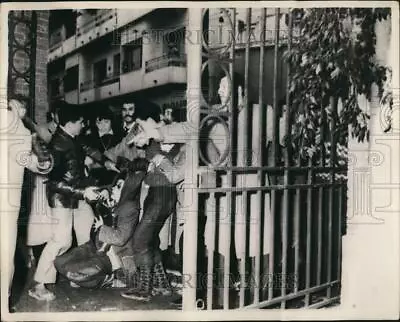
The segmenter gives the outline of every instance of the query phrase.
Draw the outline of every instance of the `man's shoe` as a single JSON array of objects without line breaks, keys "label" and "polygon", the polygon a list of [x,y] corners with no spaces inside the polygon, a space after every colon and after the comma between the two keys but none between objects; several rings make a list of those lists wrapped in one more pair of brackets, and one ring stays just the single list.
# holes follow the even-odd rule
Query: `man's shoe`
[{"label": "man's shoe", "polygon": [[46,289],[44,285],[41,285],[39,284],[28,290],[28,295],[40,301],[51,301],[55,299],[55,294],[50,291]]}]

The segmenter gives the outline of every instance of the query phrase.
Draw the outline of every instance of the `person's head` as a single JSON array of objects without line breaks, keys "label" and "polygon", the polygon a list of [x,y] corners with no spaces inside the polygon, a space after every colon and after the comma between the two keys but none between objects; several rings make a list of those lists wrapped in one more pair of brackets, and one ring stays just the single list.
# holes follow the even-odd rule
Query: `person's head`
[{"label": "person's head", "polygon": [[103,108],[98,112],[95,122],[96,120],[96,126],[99,133],[107,133],[111,131],[112,127],[112,122],[113,116],[111,112],[108,108]]},{"label": "person's head", "polygon": [[17,114],[20,119],[22,119],[26,116],[27,112],[26,104],[21,101],[14,99],[12,99],[9,101],[8,108]]},{"label": "person's head", "polygon": [[232,90],[230,90],[230,84],[228,76],[223,76],[220,80],[218,91],[218,95],[222,106],[225,106],[224,109],[228,109],[228,107],[231,97],[233,98],[233,106],[243,105],[244,85],[243,78],[240,74],[236,73],[234,74]]},{"label": "person's head", "polygon": [[79,105],[67,104],[60,109],[58,114],[59,120],[59,124],[64,127],[69,134],[73,136],[78,136],[81,132],[84,126],[84,120],[82,110]]},{"label": "person's head", "polygon": [[173,115],[172,117],[173,109],[169,107],[165,109],[163,114],[160,115],[160,120],[166,124],[171,124],[173,121]]},{"label": "person's head", "polygon": [[135,103],[124,103],[122,106],[121,112],[123,121],[127,124],[131,124],[133,123],[135,119],[136,105]]}]

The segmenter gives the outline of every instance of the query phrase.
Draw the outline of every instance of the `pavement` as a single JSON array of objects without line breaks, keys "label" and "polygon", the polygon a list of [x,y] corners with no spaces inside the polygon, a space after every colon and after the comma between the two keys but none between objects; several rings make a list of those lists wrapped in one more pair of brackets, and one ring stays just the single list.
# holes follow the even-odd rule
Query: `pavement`
[{"label": "pavement", "polygon": [[113,311],[136,310],[177,310],[177,307],[170,303],[179,298],[179,294],[174,294],[168,297],[164,296],[153,296],[149,302],[142,302],[123,298],[119,295],[125,288],[113,288],[95,289],[75,288],[71,287],[68,281],[60,277],[56,284],[50,288],[56,295],[56,299],[49,302],[36,300],[28,295],[28,290],[32,283],[34,271],[34,267],[27,267],[26,262],[20,254],[16,254],[16,270],[14,278],[12,296],[12,311],[17,312],[64,312]]}]

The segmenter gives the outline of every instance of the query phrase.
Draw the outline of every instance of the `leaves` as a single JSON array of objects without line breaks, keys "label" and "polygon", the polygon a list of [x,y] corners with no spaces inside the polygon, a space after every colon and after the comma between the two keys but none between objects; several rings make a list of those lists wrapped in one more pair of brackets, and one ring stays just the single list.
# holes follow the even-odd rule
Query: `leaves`
[{"label": "leaves", "polygon": [[[322,142],[327,139],[326,135],[322,135],[321,127],[330,128],[334,124],[333,132],[337,137],[337,142],[346,145],[349,125],[351,129],[351,135],[362,141],[369,138],[368,121],[369,116],[358,106],[357,94],[364,94],[369,101],[371,97],[371,87],[374,82],[378,85],[380,96],[383,92],[383,84],[385,80],[386,68],[376,64],[374,59],[376,38],[374,26],[376,20],[385,19],[390,15],[390,8],[309,8],[309,9],[292,9],[294,26],[300,33],[299,37],[295,38],[291,52],[286,52],[284,56],[286,61],[290,64],[291,80],[289,91],[291,99],[293,118],[294,122],[290,138],[294,152],[306,158],[323,153]],[[343,107],[338,116],[330,107],[331,99],[342,101]]]}]

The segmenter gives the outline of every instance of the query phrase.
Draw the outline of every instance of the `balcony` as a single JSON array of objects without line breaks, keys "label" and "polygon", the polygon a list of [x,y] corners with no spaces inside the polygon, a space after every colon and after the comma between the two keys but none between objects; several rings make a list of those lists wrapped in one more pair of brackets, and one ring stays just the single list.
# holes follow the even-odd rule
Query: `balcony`
[{"label": "balcony", "polygon": [[115,17],[116,13],[116,9],[105,9],[107,10],[102,10],[102,12],[101,13],[96,15],[91,19],[79,27],[77,29],[78,33],[77,36],[79,36],[93,29],[94,28],[99,26],[105,22]]},{"label": "balcony", "polygon": [[97,83],[96,82],[95,87],[99,87],[111,84],[117,82],[119,82],[120,77],[120,73],[119,72],[115,72],[115,73],[108,75],[103,79]]},{"label": "balcony", "polygon": [[167,55],[162,56],[145,62],[145,67],[141,69],[121,74],[120,79],[120,94],[126,94],[157,87],[164,86],[170,84],[185,84],[187,80],[186,73],[186,59],[185,55],[180,55],[172,57]]},{"label": "balcony", "polygon": [[175,67],[186,67],[186,55],[184,54],[173,55],[173,56],[167,54],[157,58],[155,58],[145,62],[145,73],[148,73],[162,68],[174,66]]},{"label": "balcony", "polygon": [[80,90],[79,99],[80,103],[89,103],[94,101],[101,100],[115,96],[120,95],[120,76],[118,72],[108,75],[104,79],[96,81],[92,80],[86,80],[80,84]]}]

